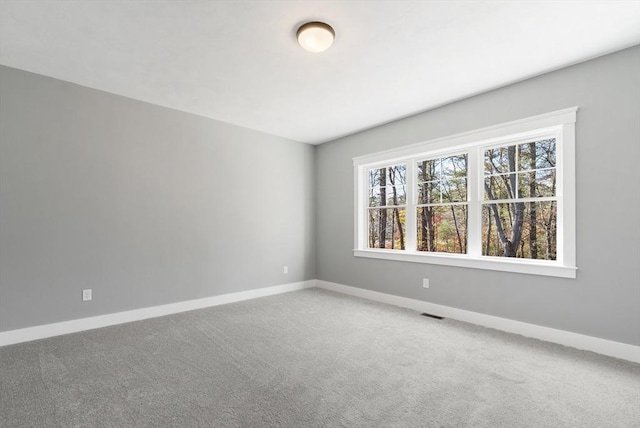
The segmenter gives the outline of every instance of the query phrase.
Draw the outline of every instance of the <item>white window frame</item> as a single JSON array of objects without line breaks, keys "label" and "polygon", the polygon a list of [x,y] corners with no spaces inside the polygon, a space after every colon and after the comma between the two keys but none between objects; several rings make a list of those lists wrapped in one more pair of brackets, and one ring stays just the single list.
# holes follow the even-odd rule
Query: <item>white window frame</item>
[{"label": "white window frame", "polygon": [[[353,158],[355,191],[354,196],[354,256],[361,257],[454,266],[569,278],[576,278],[575,185],[575,126],[578,106],[557,111],[395,149]],[[556,139],[557,260],[536,260],[516,258],[481,256],[481,209],[484,197],[483,184],[483,153],[486,148],[516,143],[553,135]],[[416,161],[430,157],[443,157],[461,153],[468,153],[467,167],[468,219],[467,254],[437,253],[416,251],[416,223],[415,219],[416,193]],[[405,232],[405,250],[367,248],[367,210],[368,204],[367,171],[372,168],[394,165],[399,163],[407,163],[407,200]]]}]

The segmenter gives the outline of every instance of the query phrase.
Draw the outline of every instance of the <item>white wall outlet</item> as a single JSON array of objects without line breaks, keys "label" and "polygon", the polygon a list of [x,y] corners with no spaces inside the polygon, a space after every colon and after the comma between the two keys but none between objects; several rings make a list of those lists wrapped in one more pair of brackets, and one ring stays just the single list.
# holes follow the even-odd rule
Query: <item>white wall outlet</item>
[{"label": "white wall outlet", "polygon": [[288,266],[284,266],[283,270],[284,274],[288,274]]},{"label": "white wall outlet", "polygon": [[427,278],[423,278],[423,288],[428,289],[429,287],[429,279]]},{"label": "white wall outlet", "polygon": [[92,289],[86,289],[82,290],[82,301],[91,301],[92,299]]}]

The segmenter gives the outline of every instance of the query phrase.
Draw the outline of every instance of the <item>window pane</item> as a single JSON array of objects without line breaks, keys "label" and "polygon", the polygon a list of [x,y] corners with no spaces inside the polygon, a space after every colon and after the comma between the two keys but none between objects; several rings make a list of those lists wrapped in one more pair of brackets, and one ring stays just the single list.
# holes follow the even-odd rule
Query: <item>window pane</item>
[{"label": "window pane", "polygon": [[381,169],[373,169],[369,171],[369,188],[380,186],[380,183],[381,171],[384,171],[384,169],[380,170]]},{"label": "window pane", "polygon": [[441,180],[448,180],[466,177],[467,173],[467,154],[462,154],[460,155],[452,156],[441,159],[441,170],[438,175]]},{"label": "window pane", "polygon": [[555,138],[542,140],[523,144],[518,146],[519,154],[519,170],[525,170],[548,168],[556,167],[556,143]]},{"label": "window pane", "polygon": [[387,185],[406,185],[406,164],[401,164],[387,168],[388,180]]},{"label": "window pane", "polygon": [[383,187],[373,188],[369,190],[369,207],[385,206],[402,205],[406,204],[406,186],[396,186],[390,187]]},{"label": "window pane", "polygon": [[556,138],[551,139],[543,140],[536,142],[536,168],[542,168],[556,167]]},{"label": "window pane", "polygon": [[548,197],[555,196],[555,169],[551,169],[549,170],[542,170],[520,173],[518,175],[519,187],[520,198],[529,197]]},{"label": "window pane", "polygon": [[443,202],[467,202],[467,182],[465,177],[461,179],[455,179],[442,182],[442,198]]},{"label": "window pane", "polygon": [[[383,205],[382,202],[383,200],[381,195],[381,191],[386,191],[386,189],[384,188],[373,188],[369,190],[369,207],[374,207]],[[385,195],[385,199],[386,201],[386,197]]]},{"label": "window pane", "polygon": [[557,232],[557,205],[555,201],[548,201],[544,202],[527,202],[496,204],[488,204],[483,207],[482,220],[482,254],[490,256],[511,257],[544,260],[556,260]]},{"label": "window pane", "polygon": [[[379,187],[383,187],[392,184],[389,179],[391,171],[391,169],[396,167],[391,167],[387,168],[381,168],[373,169],[369,171],[369,188]],[[393,178],[396,177],[394,168]]]},{"label": "window pane", "polygon": [[536,169],[536,145],[535,141],[518,145],[518,170],[527,170]]},{"label": "window pane", "polygon": [[405,222],[406,212],[404,208],[388,208],[384,209],[368,209],[368,248],[374,248],[399,249],[405,249]]},{"label": "window pane", "polygon": [[368,195],[369,199],[368,206],[371,207],[395,205],[402,205],[406,203],[406,163],[382,168],[371,169],[368,174],[369,184],[369,188]]},{"label": "window pane", "polygon": [[537,184],[536,186],[537,192],[539,197],[548,196],[556,196],[556,170],[554,169],[552,170],[541,170],[536,172],[536,180]]},{"label": "window pane", "polygon": [[516,168],[516,146],[506,146],[487,150],[485,152],[485,174],[493,174],[515,172]]},{"label": "window pane", "polygon": [[485,177],[484,181],[485,195],[485,200],[489,200],[512,199],[516,196],[512,189],[512,184],[515,180],[515,174],[508,174],[510,175],[493,176]]},{"label": "window pane", "polygon": [[417,247],[418,251],[457,253],[465,254],[467,249],[467,205],[461,205],[457,206],[451,205],[449,206],[427,207],[417,208]]},{"label": "window pane", "polygon": [[386,190],[387,205],[402,205],[406,203],[406,186],[394,186],[392,187],[387,187]]},{"label": "window pane", "polygon": [[441,203],[440,190],[438,182],[431,181],[424,183],[418,185],[418,204],[437,203]]},{"label": "window pane", "polygon": [[427,160],[418,162],[418,182],[434,181],[437,179],[436,172],[439,168],[439,159],[434,159],[432,160]]}]

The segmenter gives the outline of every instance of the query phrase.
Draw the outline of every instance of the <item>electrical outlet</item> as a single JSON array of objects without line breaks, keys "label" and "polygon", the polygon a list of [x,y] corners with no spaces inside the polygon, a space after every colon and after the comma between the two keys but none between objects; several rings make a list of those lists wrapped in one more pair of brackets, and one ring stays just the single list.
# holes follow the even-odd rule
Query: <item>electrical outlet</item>
[{"label": "electrical outlet", "polygon": [[428,289],[429,287],[429,279],[427,278],[423,278],[423,288]]},{"label": "electrical outlet", "polygon": [[284,274],[288,274],[288,266],[284,266],[283,270]]},{"label": "electrical outlet", "polygon": [[82,301],[91,301],[92,299],[92,289],[86,289],[82,290]]}]

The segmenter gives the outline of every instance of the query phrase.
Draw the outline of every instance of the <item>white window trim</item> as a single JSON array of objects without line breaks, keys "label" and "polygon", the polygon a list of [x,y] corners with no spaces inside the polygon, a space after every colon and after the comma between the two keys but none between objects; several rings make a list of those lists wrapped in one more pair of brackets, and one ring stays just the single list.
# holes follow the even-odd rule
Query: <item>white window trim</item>
[{"label": "white window trim", "polygon": [[[434,264],[569,278],[576,278],[575,185],[575,125],[578,106],[433,140],[399,148],[353,158],[354,172],[354,255],[359,257]],[[558,237],[557,260],[553,261],[492,257],[468,254],[429,253],[415,251],[415,236],[411,247],[407,241],[407,250],[367,249],[366,234],[366,210],[367,204],[365,171],[369,168],[407,162],[409,173],[413,174],[413,165],[415,158],[449,154],[470,149],[468,176],[478,176],[478,162],[470,155],[480,146],[484,147],[520,139],[528,139],[543,134],[556,134],[560,141],[556,154],[558,210]],[[481,189],[473,189],[469,186],[469,205],[480,204]],[[471,222],[479,222],[469,214],[469,230],[473,230]],[[415,216],[407,216],[407,222],[411,220]],[[413,189],[407,189],[413,195]],[[475,239],[469,235],[468,240]]]}]

